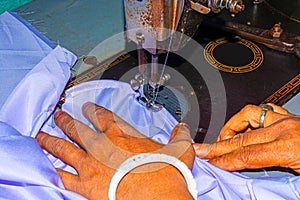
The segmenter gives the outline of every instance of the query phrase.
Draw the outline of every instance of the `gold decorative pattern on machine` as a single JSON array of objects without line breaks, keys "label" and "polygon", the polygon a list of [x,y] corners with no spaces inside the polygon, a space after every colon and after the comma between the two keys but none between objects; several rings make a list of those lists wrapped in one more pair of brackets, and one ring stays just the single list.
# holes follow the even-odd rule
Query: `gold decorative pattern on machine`
[{"label": "gold decorative pattern on machine", "polygon": [[294,95],[298,93],[300,88],[300,74],[299,74],[291,80],[286,84],[283,86],[273,94],[270,96],[263,102],[261,103],[273,103],[279,105],[283,105],[287,100],[291,99]]},{"label": "gold decorative pattern on machine", "polygon": [[60,98],[60,100],[58,104],[58,107],[62,107],[61,106],[65,101],[65,90],[81,83],[89,81],[94,79],[98,79],[101,78],[101,74],[105,72],[105,71],[129,58],[131,56],[127,53],[121,52],[119,56],[108,59],[102,63],[100,63],[87,70],[80,73],[72,76],[71,79],[71,80],[66,86]]},{"label": "gold decorative pattern on machine", "polygon": [[260,67],[264,59],[263,53],[261,49],[255,44],[254,43],[244,39],[240,38],[237,40],[235,40],[235,43],[241,45],[250,49],[253,54],[253,60],[249,63],[244,65],[238,66],[228,65],[221,62],[215,57],[214,52],[216,48],[221,46],[222,45],[231,42],[227,39],[225,38],[222,38],[215,40],[208,43],[205,47],[204,52],[204,56],[208,63],[209,63],[214,67],[219,70],[226,72],[233,73],[244,73],[252,71]]},{"label": "gold decorative pattern on machine", "polygon": [[127,53],[123,53],[125,54],[122,54],[116,58],[114,57],[105,61],[102,63],[96,65],[91,68],[90,69],[80,73],[80,74],[73,75],[71,79],[73,79],[67,84],[66,89],[67,89],[75,85],[92,80],[96,77],[99,76],[105,71],[129,58],[131,56]]}]

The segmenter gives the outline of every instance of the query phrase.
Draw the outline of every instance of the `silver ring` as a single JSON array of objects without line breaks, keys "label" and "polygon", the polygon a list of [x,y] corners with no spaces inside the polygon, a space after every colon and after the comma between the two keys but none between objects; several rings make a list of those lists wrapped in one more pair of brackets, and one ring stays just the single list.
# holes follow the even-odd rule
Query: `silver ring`
[{"label": "silver ring", "polygon": [[274,110],[273,107],[267,104],[261,104],[260,106],[262,109],[261,116],[260,114],[259,126],[260,128],[264,128],[264,123],[266,114],[268,110],[274,111],[272,110]]}]

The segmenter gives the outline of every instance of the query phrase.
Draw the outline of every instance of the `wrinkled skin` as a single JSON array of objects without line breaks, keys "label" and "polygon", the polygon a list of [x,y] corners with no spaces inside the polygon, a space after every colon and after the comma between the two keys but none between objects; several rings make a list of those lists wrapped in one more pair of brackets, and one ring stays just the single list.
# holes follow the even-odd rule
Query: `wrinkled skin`
[{"label": "wrinkled skin", "polygon": [[[174,129],[168,144],[164,145],[154,141],[144,136],[112,112],[105,109],[92,103],[85,103],[82,109],[84,116],[92,123],[95,128],[103,133],[99,134],[84,124],[74,119],[65,112],[60,112],[56,113],[55,118],[56,123],[70,139],[76,142],[82,148],[79,148],[71,143],[63,139],[51,136],[45,133],[41,132],[36,137],[41,147],[45,149],[50,153],[59,158],[76,169],[78,176],[59,169],[57,170],[66,188],[82,195],[90,199],[107,199],[108,187],[111,179],[116,169],[123,162],[128,158],[136,154],[149,152],[158,153],[163,153],[177,157],[182,161],[191,169],[194,159],[195,153],[191,143],[189,128],[184,124],[180,123]],[[120,183],[117,190],[117,199],[180,199],[184,200],[192,198],[187,189],[186,183],[182,175],[177,169],[170,165],[159,163],[154,163],[139,167],[127,174]]]},{"label": "wrinkled skin", "polygon": [[259,128],[259,120],[262,109],[260,106],[248,105],[235,115],[226,123],[221,131],[217,142],[212,144],[193,144],[197,156],[208,159],[210,163],[229,171],[233,171],[245,169],[253,169],[277,166],[293,169],[295,172],[300,173],[300,117],[291,114],[286,110],[271,103],[275,111],[267,111],[264,123],[264,128]]}]

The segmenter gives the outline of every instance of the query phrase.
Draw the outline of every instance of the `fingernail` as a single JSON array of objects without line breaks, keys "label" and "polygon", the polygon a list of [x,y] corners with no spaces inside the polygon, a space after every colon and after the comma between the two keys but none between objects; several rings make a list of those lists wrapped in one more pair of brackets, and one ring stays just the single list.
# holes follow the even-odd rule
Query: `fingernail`
[{"label": "fingernail", "polygon": [[41,144],[42,138],[44,137],[45,133],[40,131],[39,131],[36,136],[37,137],[35,137],[39,144]]},{"label": "fingernail", "polygon": [[85,114],[88,110],[90,107],[91,106],[95,106],[95,104],[91,102],[87,102],[83,104],[82,109],[83,114]]},{"label": "fingernail", "polygon": [[183,127],[184,127],[190,130],[190,128],[188,124],[181,122],[178,124],[178,126]]},{"label": "fingernail", "polygon": [[193,146],[193,147],[195,150],[196,151],[200,149],[200,145],[198,143],[194,143]]},{"label": "fingernail", "polygon": [[204,158],[206,158],[206,157],[209,153],[209,148],[207,148],[206,144],[200,144],[197,143],[193,144],[193,146],[197,156]]},{"label": "fingernail", "polygon": [[93,105],[94,107],[95,104],[89,101],[85,103],[84,103],[82,107],[84,109],[89,106]]},{"label": "fingernail", "polygon": [[54,114],[54,119],[56,120],[65,112],[61,111],[59,111]]},{"label": "fingernail", "polygon": [[223,140],[227,140],[232,138],[232,136],[227,136],[229,135],[225,136],[221,139]]},{"label": "fingernail", "polygon": [[190,126],[188,124],[181,122],[182,125],[189,129],[190,129]]}]

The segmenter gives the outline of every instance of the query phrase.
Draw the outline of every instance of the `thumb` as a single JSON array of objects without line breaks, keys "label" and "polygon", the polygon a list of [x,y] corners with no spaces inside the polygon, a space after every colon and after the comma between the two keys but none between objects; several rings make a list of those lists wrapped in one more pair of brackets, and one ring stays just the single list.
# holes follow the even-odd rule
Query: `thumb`
[{"label": "thumb", "polygon": [[183,123],[180,123],[176,125],[176,126],[173,130],[169,141],[167,145],[165,150],[167,154],[174,156],[178,158],[182,161],[191,169],[192,166],[194,161],[195,154],[194,150],[192,146],[192,141],[189,128],[187,124]]},{"label": "thumb", "polygon": [[170,138],[168,143],[175,143],[184,141],[189,143],[193,142],[192,141],[190,133],[190,130],[188,125],[184,123],[178,123],[173,130]]}]

